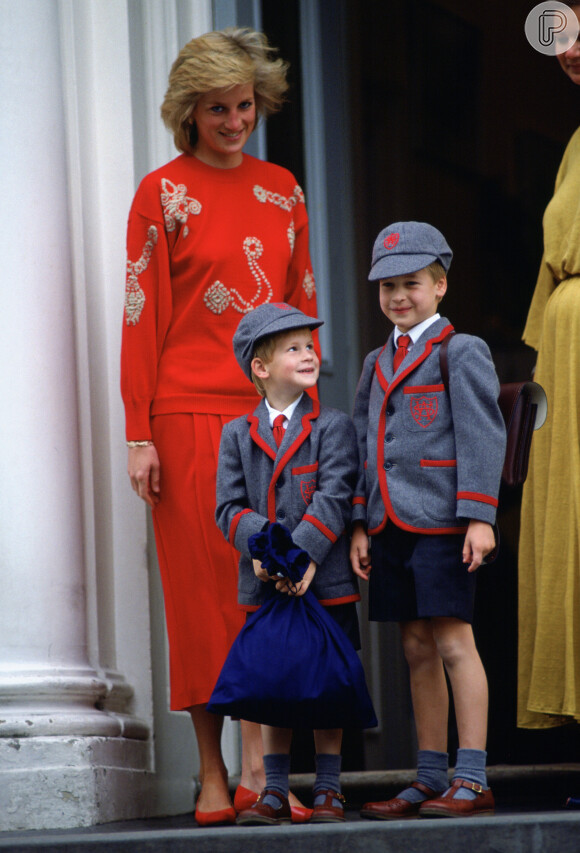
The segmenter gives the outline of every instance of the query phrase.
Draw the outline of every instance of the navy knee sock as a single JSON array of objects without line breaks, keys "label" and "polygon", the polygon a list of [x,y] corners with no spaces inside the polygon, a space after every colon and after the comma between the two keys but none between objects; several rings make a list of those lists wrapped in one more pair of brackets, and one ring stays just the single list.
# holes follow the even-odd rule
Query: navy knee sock
[{"label": "navy knee sock", "polygon": [[[329,754],[317,754],[315,758],[316,766],[316,777],[313,789],[314,799],[314,806],[319,805],[323,803],[326,795],[317,792],[330,790],[341,794],[340,780],[341,762],[341,755]],[[342,804],[333,797],[332,805],[338,807]]]},{"label": "navy knee sock", "polygon": [[[438,792],[444,791],[448,786],[448,754],[431,750],[419,750],[417,764],[417,780],[431,789]],[[428,798],[419,789],[410,787],[397,794],[398,798],[414,803],[424,801]]]},{"label": "navy knee sock", "polygon": [[[486,751],[473,749],[461,748],[457,750],[457,759],[452,781],[459,778],[479,785],[486,791],[488,787],[486,772],[486,763],[487,755]],[[475,792],[467,788],[462,787],[458,789],[454,797],[456,799],[474,799],[477,795]]]},{"label": "navy knee sock", "polygon": [[[264,765],[266,777],[266,789],[275,791],[281,794],[284,798],[288,798],[289,786],[290,754],[269,754],[264,756]],[[269,805],[276,809],[280,808],[280,802],[275,796],[266,796],[263,801],[265,805]]]}]

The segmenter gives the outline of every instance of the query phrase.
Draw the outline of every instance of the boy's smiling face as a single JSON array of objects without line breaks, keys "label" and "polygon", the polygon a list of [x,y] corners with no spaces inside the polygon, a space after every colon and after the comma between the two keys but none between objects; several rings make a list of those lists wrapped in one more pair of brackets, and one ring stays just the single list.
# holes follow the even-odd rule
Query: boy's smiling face
[{"label": "boy's smiling face", "polygon": [[423,269],[407,275],[399,275],[380,280],[380,307],[383,312],[398,328],[402,332],[406,333],[415,326],[437,313],[439,303],[447,288],[446,276],[435,282],[428,269]]},{"label": "boy's smiling face", "polygon": [[252,363],[252,369],[262,382],[269,402],[280,411],[300,396],[303,391],[316,385],[319,375],[319,360],[314,347],[312,333],[309,328],[299,328],[280,335],[277,339],[275,347],[270,359],[266,362],[259,358],[255,358]]}]

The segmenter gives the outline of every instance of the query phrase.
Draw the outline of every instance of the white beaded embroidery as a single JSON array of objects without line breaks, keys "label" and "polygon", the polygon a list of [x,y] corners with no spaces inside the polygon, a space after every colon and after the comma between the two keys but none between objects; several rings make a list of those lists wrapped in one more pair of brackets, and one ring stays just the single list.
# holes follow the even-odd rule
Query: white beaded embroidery
[{"label": "white beaded embroidery", "polygon": [[187,196],[187,188],[184,184],[174,185],[170,180],[163,178],[161,182],[163,192],[160,197],[165,221],[166,228],[168,232],[174,231],[178,221],[184,225],[183,234],[184,238],[188,235],[189,231],[187,224],[188,214],[199,215],[202,207],[200,202],[194,198]]},{"label": "white beaded embroidery", "polygon": [[295,242],[295,230],[294,221],[292,220],[289,225],[287,230],[287,234],[290,246],[291,252],[293,253]]},{"label": "white beaded embroidery", "polygon": [[[222,314],[230,304],[237,312],[244,314],[248,313],[260,304],[269,303],[273,294],[272,288],[264,272],[257,262],[263,252],[263,244],[257,237],[246,237],[243,243],[243,248],[251,273],[258,285],[256,293],[250,301],[246,300],[236,288],[229,288],[220,281],[214,282],[206,291],[204,295],[204,303],[209,310],[216,314]],[[263,298],[258,302],[263,294],[263,288],[266,291]]]},{"label": "white beaded embroidery", "polygon": [[267,190],[259,185],[255,185],[253,191],[257,200],[262,203],[270,202],[278,206],[289,213],[298,202],[305,203],[304,193],[300,187],[296,184],[292,197],[286,197],[280,194]]},{"label": "white beaded embroidery", "polygon": [[302,285],[306,293],[308,299],[311,299],[315,292],[315,280],[312,274],[307,270],[304,277],[303,283]]},{"label": "white beaded embroidery", "polygon": [[158,239],[158,232],[156,227],[151,225],[147,232],[148,239],[144,246],[143,251],[138,261],[135,262],[127,261],[127,276],[125,296],[125,313],[127,325],[136,325],[139,321],[146,299],[145,294],[139,284],[138,278],[147,268],[155,245]]}]

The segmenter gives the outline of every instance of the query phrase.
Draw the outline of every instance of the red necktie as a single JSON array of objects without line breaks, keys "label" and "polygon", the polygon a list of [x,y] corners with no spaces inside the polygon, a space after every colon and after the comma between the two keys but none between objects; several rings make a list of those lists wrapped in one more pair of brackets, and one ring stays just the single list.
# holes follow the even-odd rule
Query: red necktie
[{"label": "red necktie", "polygon": [[411,337],[408,335],[402,335],[398,337],[397,345],[397,349],[394,356],[393,367],[395,373],[408,352],[408,347],[411,341]]},{"label": "red necktie", "polygon": [[274,419],[273,426],[273,432],[274,438],[278,447],[279,447],[281,443],[284,436],[285,430],[283,425],[285,420],[285,415],[281,414]]}]

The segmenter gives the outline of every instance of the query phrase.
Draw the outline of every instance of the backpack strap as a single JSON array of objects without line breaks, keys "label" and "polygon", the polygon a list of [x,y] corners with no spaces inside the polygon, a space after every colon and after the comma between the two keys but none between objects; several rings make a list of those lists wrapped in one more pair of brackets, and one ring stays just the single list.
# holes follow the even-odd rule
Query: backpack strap
[{"label": "backpack strap", "polygon": [[439,351],[440,369],[443,382],[446,392],[449,393],[449,381],[448,348],[451,337],[456,333],[451,330],[441,343]]}]

